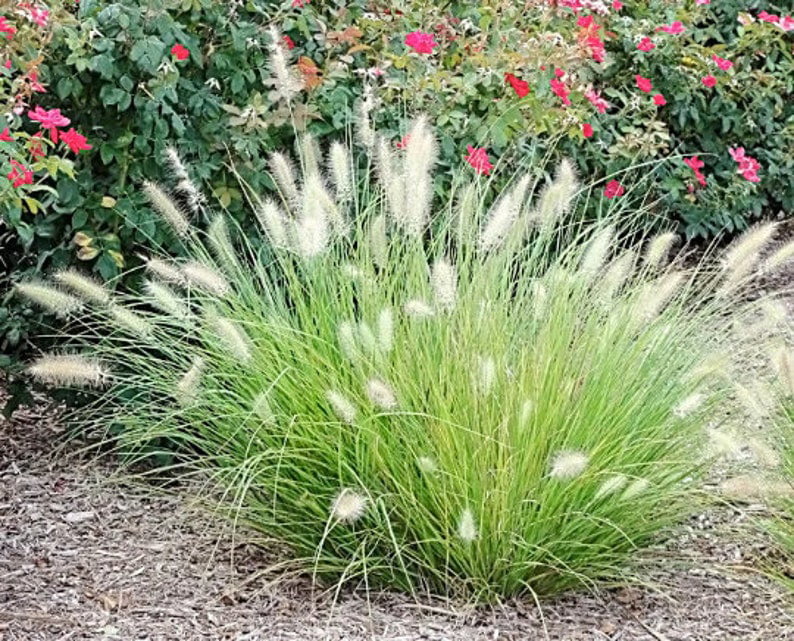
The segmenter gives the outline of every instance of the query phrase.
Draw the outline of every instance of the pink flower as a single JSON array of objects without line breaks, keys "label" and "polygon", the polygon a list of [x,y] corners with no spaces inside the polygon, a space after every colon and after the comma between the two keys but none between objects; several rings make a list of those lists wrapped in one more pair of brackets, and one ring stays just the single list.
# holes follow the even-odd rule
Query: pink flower
[{"label": "pink flower", "polygon": [[711,0],[696,0],[696,5],[709,5]]},{"label": "pink flower", "polygon": [[618,11],[620,11],[623,7],[623,3],[618,0],[614,0],[611,5],[613,10]]},{"label": "pink flower", "polygon": [[598,92],[591,87],[589,87],[584,93],[585,98],[596,108],[598,112],[602,114],[605,113],[610,106],[608,102],[602,98]]},{"label": "pink flower", "polygon": [[282,36],[282,41],[289,51],[290,50],[294,49],[296,45],[289,35],[286,35],[286,34]]},{"label": "pink flower", "polygon": [[189,58],[190,53],[188,49],[181,44],[175,44],[170,51],[171,55],[179,61],[183,61]]},{"label": "pink flower", "polygon": [[310,0],[292,0],[291,4],[292,8],[302,8],[307,4],[309,4]]},{"label": "pink flower", "polygon": [[686,165],[692,169],[695,174],[695,176],[698,181],[702,186],[706,186],[707,182],[705,177],[700,170],[700,169],[704,167],[704,163],[699,159],[697,155],[695,155],[690,158],[683,159],[683,161]]},{"label": "pink flower", "polygon": [[589,138],[593,136],[594,132],[593,127],[588,123],[583,123],[581,127],[582,133],[584,137],[585,138]]},{"label": "pink flower", "polygon": [[674,21],[669,25],[663,25],[657,28],[656,31],[661,31],[670,34],[674,35],[678,35],[684,32],[685,28],[682,22],[678,21]]},{"label": "pink flower", "polygon": [[403,136],[401,140],[395,143],[395,147],[398,149],[406,149],[409,143],[411,138],[410,134],[407,134]]},{"label": "pink flower", "polygon": [[61,141],[68,146],[73,153],[77,153],[83,150],[88,150],[92,149],[92,145],[87,144],[87,140],[86,137],[77,132],[73,127],[68,131],[62,132],[60,136]]},{"label": "pink flower", "polygon": [[712,57],[712,59],[720,70],[725,71],[729,70],[733,66],[733,62],[726,59],[720,57],[715,54]]},{"label": "pink flower", "polygon": [[489,160],[486,148],[476,148],[468,144],[467,149],[468,155],[464,158],[469,165],[482,175],[488,175],[493,168],[493,164]]},{"label": "pink flower", "polygon": [[654,49],[656,46],[650,38],[645,37],[637,44],[637,49],[644,52],[648,52]]},{"label": "pink flower", "polygon": [[739,165],[737,171],[747,180],[755,183],[760,182],[760,177],[756,174],[761,167],[760,163],[754,158],[747,155],[743,147],[738,147],[734,148],[729,148],[729,152],[734,161]]},{"label": "pink flower", "polygon": [[758,15],[758,19],[764,21],[775,24],[779,22],[780,17],[769,13],[765,11],[761,11]]},{"label": "pink flower", "polygon": [[641,76],[638,73],[635,77],[636,86],[642,91],[647,93],[651,91],[653,87],[650,79]]},{"label": "pink flower", "polygon": [[24,7],[27,11],[27,18],[37,25],[43,28],[47,26],[50,13],[48,10],[39,8],[31,5],[28,5]]},{"label": "pink flower", "polygon": [[659,106],[663,106],[667,104],[667,102],[665,98],[662,94],[655,94],[653,97],[653,101],[655,105]]},{"label": "pink flower", "polygon": [[522,80],[511,73],[505,73],[505,81],[510,85],[517,95],[521,98],[525,97],[530,91],[529,85],[526,81]]},{"label": "pink flower", "polygon": [[7,39],[11,39],[17,30],[14,26],[7,23],[7,18],[4,16],[0,16],[0,34],[5,34]]},{"label": "pink flower", "polygon": [[61,114],[60,109],[45,110],[38,106],[34,109],[28,111],[28,117],[31,121],[40,122],[43,129],[49,131],[51,139],[56,143],[58,140],[58,127],[64,127],[70,124],[70,120]]},{"label": "pink flower", "polygon": [[707,75],[703,77],[702,76],[701,81],[703,85],[709,88],[713,88],[717,83],[717,79],[712,75]]},{"label": "pink flower", "polygon": [[7,142],[13,142],[14,140],[13,136],[11,136],[10,132],[9,127],[7,127],[1,132],[0,133],[0,141]]},{"label": "pink flower", "polygon": [[3,64],[4,67],[9,70],[12,68],[12,63],[10,59],[7,59]]},{"label": "pink flower", "polygon": [[625,188],[621,185],[619,181],[613,179],[606,184],[603,194],[605,198],[610,199],[610,200],[621,196],[625,193]]},{"label": "pink flower", "polygon": [[778,25],[782,29],[787,32],[794,30],[794,18],[789,15],[782,17]]},{"label": "pink flower", "polygon": [[553,93],[560,98],[565,106],[572,104],[569,98],[569,91],[566,86],[564,82],[555,77],[550,79],[550,85]]},{"label": "pink flower", "polygon": [[14,188],[17,188],[23,185],[33,184],[33,172],[14,159],[11,159],[12,171],[7,174],[7,178],[11,181]]},{"label": "pink flower", "polygon": [[35,92],[46,93],[46,89],[38,80],[38,72],[34,70],[29,72],[26,78],[30,85],[30,89]]},{"label": "pink flower", "polygon": [[439,44],[435,41],[434,34],[416,31],[406,35],[405,40],[405,44],[409,47],[413,48],[416,53],[423,54],[432,54],[434,48]]}]

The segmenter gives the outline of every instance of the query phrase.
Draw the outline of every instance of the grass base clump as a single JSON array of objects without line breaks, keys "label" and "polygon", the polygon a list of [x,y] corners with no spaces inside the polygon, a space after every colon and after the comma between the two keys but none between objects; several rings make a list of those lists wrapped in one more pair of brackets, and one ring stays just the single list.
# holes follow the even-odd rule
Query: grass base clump
[{"label": "grass base clump", "polygon": [[531,592],[542,595],[624,574],[630,555],[689,512],[706,456],[708,411],[724,397],[716,356],[744,349],[732,328],[742,308],[733,306],[733,293],[754,272],[758,249],[775,227],[760,227],[730,249],[719,270],[687,269],[667,258],[675,237],[669,233],[628,244],[632,224],[613,215],[588,225],[571,222],[569,213],[584,191],[567,162],[543,186],[535,174],[518,175],[493,199],[488,184],[471,183],[432,210],[435,143],[426,122],[418,120],[400,152],[382,140],[373,147],[373,168],[359,171],[350,150],[336,143],[330,150],[327,177],[318,147],[308,138],[300,149],[300,178],[284,155],[273,156],[273,175],[281,190],[274,199],[253,198],[264,242],[249,241],[220,214],[202,232],[162,188],[150,185],[146,191],[184,245],[186,258],[151,257],[144,291],[121,300],[70,273],[48,301],[47,285],[35,284],[36,300],[58,312],[64,303],[84,328],[67,353],[43,356],[29,371],[47,383],[102,387],[103,415],[122,427],[119,448],[142,457],[164,447],[175,459],[174,467],[207,474],[223,488],[223,505],[230,514],[289,546],[296,559],[319,579],[489,600]]}]

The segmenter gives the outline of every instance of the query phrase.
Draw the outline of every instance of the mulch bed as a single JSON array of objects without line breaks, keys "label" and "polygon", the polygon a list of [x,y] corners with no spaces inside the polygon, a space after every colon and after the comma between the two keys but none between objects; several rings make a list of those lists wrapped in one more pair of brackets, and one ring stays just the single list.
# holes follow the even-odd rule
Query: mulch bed
[{"label": "mulch bed", "polygon": [[692,520],[676,540],[653,552],[666,560],[647,570],[646,586],[567,595],[542,603],[540,609],[529,599],[493,608],[470,608],[443,602],[421,603],[397,594],[323,593],[302,577],[286,579],[270,571],[280,561],[278,552],[253,544],[253,534],[223,524],[192,509],[187,491],[159,495],[148,488],[113,478],[112,464],[60,448],[53,455],[53,443],[60,440],[59,425],[44,401],[36,410],[21,410],[0,427],[0,641],[74,639],[171,640],[225,639],[246,640],[458,640],[485,641],[531,639],[641,641],[705,640],[780,641],[794,638],[793,598],[771,580],[749,567],[764,551],[764,540],[738,535],[753,506],[719,508]]}]

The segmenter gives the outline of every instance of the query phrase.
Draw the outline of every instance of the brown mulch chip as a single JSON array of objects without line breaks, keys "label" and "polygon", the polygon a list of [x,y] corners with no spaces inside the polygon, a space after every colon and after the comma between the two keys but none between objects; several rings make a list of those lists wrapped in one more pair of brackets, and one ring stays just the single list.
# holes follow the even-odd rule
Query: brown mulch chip
[{"label": "brown mulch chip", "polygon": [[52,443],[58,439],[56,422],[28,410],[0,423],[0,641],[27,641],[71,639],[168,640],[220,639],[261,641],[294,640],[451,640],[479,641],[552,639],[570,641],[751,640],[776,641],[794,640],[794,619],[791,595],[749,566],[763,551],[763,541],[732,535],[748,517],[747,509],[721,508],[692,520],[678,539],[657,551],[666,560],[648,572],[643,586],[568,595],[544,602],[540,611],[530,598],[495,608],[468,608],[441,602],[419,602],[396,594],[322,593],[303,578],[273,580],[279,552],[249,543],[252,534],[231,529],[191,509],[187,492],[160,496],[139,485],[110,481],[111,465],[64,453],[52,454]]}]

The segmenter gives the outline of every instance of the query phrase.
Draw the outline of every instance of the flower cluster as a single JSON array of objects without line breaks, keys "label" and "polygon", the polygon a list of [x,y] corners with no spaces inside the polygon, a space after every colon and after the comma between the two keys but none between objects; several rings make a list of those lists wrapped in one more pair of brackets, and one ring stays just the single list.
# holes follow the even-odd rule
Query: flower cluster
[{"label": "flower cluster", "polygon": [[760,182],[760,178],[757,173],[761,166],[759,162],[754,158],[746,154],[744,147],[730,147],[729,152],[733,160],[737,162],[738,166],[737,172],[750,182]]}]

